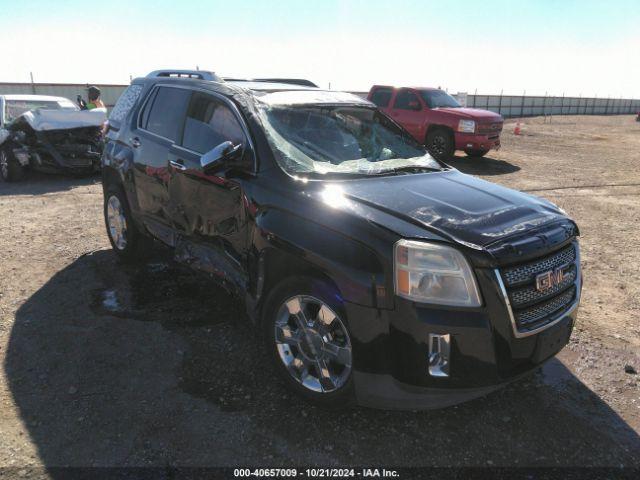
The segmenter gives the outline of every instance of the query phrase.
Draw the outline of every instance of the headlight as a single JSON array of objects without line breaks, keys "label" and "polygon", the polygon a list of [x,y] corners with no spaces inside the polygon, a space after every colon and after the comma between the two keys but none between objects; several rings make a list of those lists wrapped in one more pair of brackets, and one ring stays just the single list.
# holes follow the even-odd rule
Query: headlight
[{"label": "headlight", "polygon": [[462,254],[453,248],[442,245],[416,241],[400,240],[394,246],[394,262],[395,290],[397,295],[418,302],[456,306],[477,307],[481,305],[479,292],[471,268]]},{"label": "headlight", "polygon": [[471,120],[461,120],[459,121],[458,130],[459,132],[468,133],[474,133],[475,131],[475,121]]}]

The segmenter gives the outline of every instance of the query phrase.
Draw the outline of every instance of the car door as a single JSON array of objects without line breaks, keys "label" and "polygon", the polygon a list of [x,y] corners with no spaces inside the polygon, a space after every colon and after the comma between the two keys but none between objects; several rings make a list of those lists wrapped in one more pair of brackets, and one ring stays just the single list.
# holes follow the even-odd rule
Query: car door
[{"label": "car door", "polygon": [[[216,275],[238,287],[244,282],[243,267],[247,243],[247,222],[244,208],[242,185],[236,178],[229,177],[224,171],[205,173],[200,165],[201,156],[227,140],[236,145],[241,144],[245,147],[249,144],[245,129],[237,111],[227,100],[209,93],[194,91],[189,102],[181,142],[170,149],[169,158],[170,168],[169,191],[172,219],[177,235],[177,256],[182,260]],[[253,155],[251,148],[243,148],[245,155]]]},{"label": "car door", "polygon": [[423,130],[424,116],[423,105],[417,93],[409,89],[403,88],[397,92],[389,115],[397,122],[410,132],[413,137],[420,142],[424,142],[424,134]]},{"label": "car door", "polygon": [[132,147],[134,167],[133,171],[138,209],[144,223],[159,238],[169,244],[173,243],[167,236],[167,229],[171,229],[171,217],[169,213],[169,152],[172,146],[181,137],[186,109],[190,96],[190,90],[168,86],[157,86],[150,92],[141,110],[136,127],[132,129],[129,141]]}]

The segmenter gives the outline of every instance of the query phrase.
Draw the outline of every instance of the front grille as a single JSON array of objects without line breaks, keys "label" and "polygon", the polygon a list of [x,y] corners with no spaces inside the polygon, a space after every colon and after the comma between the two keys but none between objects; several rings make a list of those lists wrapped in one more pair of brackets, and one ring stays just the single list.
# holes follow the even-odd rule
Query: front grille
[{"label": "front grille", "polygon": [[512,306],[520,308],[551,298],[575,283],[577,271],[575,265],[571,265],[562,271],[564,275],[561,282],[548,289],[541,292],[536,289],[535,285],[531,285],[509,292],[509,295]]},{"label": "front grille", "polygon": [[548,301],[520,311],[515,312],[516,323],[521,326],[525,330],[531,330],[539,327],[545,324],[544,320],[554,313],[571,304],[575,296],[576,287],[571,285],[570,289]]},{"label": "front grille", "polygon": [[501,132],[501,131],[503,127],[503,123],[499,122],[494,122],[496,123],[480,124],[478,126],[478,133],[483,134],[488,134],[497,133]]},{"label": "front grille", "polygon": [[576,251],[574,245],[572,244],[548,256],[525,264],[505,269],[502,274],[505,284],[508,287],[529,283],[535,280],[535,276],[539,274],[559,267],[563,265],[567,265],[575,262],[576,256]]},{"label": "front grille", "polygon": [[[577,243],[572,243],[564,248],[544,257],[519,265],[503,268],[500,273],[511,307],[513,316],[518,332],[526,333],[544,326],[552,321],[564,310],[574,303],[578,293],[579,272]],[[547,289],[538,290],[536,276],[552,271],[555,275],[555,283]],[[562,272],[562,278],[558,279],[558,272]]]}]

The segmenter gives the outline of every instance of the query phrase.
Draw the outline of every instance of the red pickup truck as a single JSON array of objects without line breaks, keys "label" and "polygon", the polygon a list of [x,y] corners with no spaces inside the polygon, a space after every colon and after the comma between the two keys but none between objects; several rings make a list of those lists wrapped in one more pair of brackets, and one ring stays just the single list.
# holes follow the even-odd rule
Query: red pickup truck
[{"label": "red pickup truck", "polygon": [[483,156],[491,149],[498,149],[500,145],[500,135],[503,125],[503,119],[499,114],[486,110],[461,107],[455,99],[443,90],[430,88],[400,88],[376,85],[371,88],[367,98],[412,134],[414,138],[425,145],[432,156],[441,160],[445,160],[453,156],[456,150],[463,150],[468,156]]}]

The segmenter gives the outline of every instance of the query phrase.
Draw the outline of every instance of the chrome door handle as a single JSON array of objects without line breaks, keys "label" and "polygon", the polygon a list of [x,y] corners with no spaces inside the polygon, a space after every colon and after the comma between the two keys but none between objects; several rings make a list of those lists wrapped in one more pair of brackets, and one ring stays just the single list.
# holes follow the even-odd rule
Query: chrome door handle
[{"label": "chrome door handle", "polygon": [[132,147],[136,148],[140,147],[141,144],[139,139],[138,137],[134,137],[130,139],[130,140]]},{"label": "chrome door handle", "polygon": [[178,170],[183,171],[187,170],[187,167],[180,161],[170,160],[169,163],[171,166]]}]

